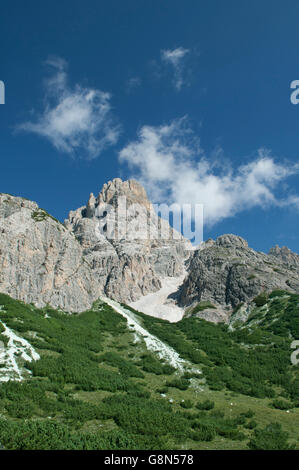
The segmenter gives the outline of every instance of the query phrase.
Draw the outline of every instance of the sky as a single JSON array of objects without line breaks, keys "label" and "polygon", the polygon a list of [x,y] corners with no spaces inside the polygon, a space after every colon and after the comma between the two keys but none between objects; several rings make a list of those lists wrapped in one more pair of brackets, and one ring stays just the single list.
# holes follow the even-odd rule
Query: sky
[{"label": "sky", "polygon": [[234,233],[246,238],[253,249],[267,252],[273,244],[284,245],[299,253],[298,228],[299,202],[299,106],[295,89],[291,89],[291,82],[299,80],[298,23],[299,3],[295,0],[278,1],[192,0],[66,0],[38,1],[2,0],[0,7],[0,79],[5,85],[5,104],[0,106],[0,191],[34,200],[54,216],[63,221],[71,210],[86,204],[90,193],[98,194],[103,184],[116,177],[138,179],[144,186],[154,203],[204,204],[204,238],[215,238],[224,233]]}]

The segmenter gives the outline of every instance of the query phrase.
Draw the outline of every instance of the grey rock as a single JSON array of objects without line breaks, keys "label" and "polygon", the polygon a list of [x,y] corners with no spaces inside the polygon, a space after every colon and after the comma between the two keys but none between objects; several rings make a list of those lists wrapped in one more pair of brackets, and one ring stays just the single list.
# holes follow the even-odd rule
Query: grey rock
[{"label": "grey rock", "polygon": [[284,246],[280,248],[277,244],[276,246],[270,249],[269,254],[270,256],[279,260],[288,265],[293,266],[299,266],[299,255],[291,251],[288,247]]},{"label": "grey rock", "polygon": [[[68,230],[74,233],[81,245],[85,256],[93,271],[94,278],[101,287],[104,294],[122,302],[132,302],[149,293],[157,291],[161,288],[161,278],[169,276],[180,276],[184,270],[184,263],[190,254],[191,244],[169,226],[168,222],[157,217],[143,187],[135,180],[123,181],[117,178],[103,186],[102,190],[96,198],[91,194],[87,205],[71,212],[65,224]],[[116,218],[115,229],[107,232],[98,230],[102,214],[105,214],[105,225]],[[126,220],[126,232],[124,237],[120,236],[120,222]],[[163,229],[167,235],[165,239],[153,236],[149,237],[150,233],[158,233]],[[123,207],[121,198],[126,198],[126,208]],[[138,205],[136,210],[130,210],[134,205]],[[110,211],[111,207],[114,211],[112,216]]]},{"label": "grey rock", "polygon": [[[254,251],[243,238],[230,234],[222,235],[215,240],[209,239],[194,250],[189,241],[169,226],[168,222],[158,217],[142,186],[134,180],[124,181],[118,178],[104,185],[98,196],[90,195],[86,205],[71,212],[63,225],[33,202],[22,198],[0,193],[0,291],[27,303],[33,303],[39,307],[49,305],[70,312],[79,312],[90,308],[93,302],[103,295],[125,303],[135,302],[141,297],[160,290],[164,278],[183,276],[187,268],[187,276],[178,291],[171,293],[171,299],[186,310],[186,315],[190,315],[193,307],[203,301],[209,301],[216,308],[207,308],[196,313],[200,317],[215,322],[228,321],[234,307],[242,303],[246,304],[263,291],[281,289],[299,293],[299,255],[284,247],[273,247],[268,254]],[[122,198],[126,198],[126,209],[123,205]],[[116,220],[112,230],[108,227]]]},{"label": "grey rock", "polygon": [[[287,260],[279,252],[278,256],[257,252],[248,247],[247,241],[238,236],[229,234],[220,236],[214,243],[210,241],[206,243],[195,252],[188,266],[188,275],[180,289],[178,296],[178,302],[181,307],[191,307],[202,301],[209,301],[217,308],[213,310],[214,320],[226,318],[228,319],[234,307],[241,303],[246,303],[262,292],[269,292],[275,289],[281,289],[293,292],[299,292],[299,281],[298,268],[296,264],[292,264],[292,260],[299,256],[287,250]],[[195,314],[204,318],[205,311]],[[206,312],[209,317],[211,312]]]},{"label": "grey rock", "polygon": [[70,311],[81,311],[89,308],[93,300],[99,295],[100,291],[93,278],[89,267],[83,256],[83,250],[73,234],[67,231],[65,227],[38,207],[36,203],[4,194],[0,194],[0,291],[27,303],[33,303],[40,307],[47,304]]},{"label": "grey rock", "polygon": [[[0,292],[6,293],[17,299],[42,307],[47,304],[68,311],[82,311],[88,309],[97,298],[103,294],[122,302],[134,301],[146,294],[161,289],[161,278],[168,276],[179,276],[183,272],[185,259],[189,256],[191,244],[179,234],[169,227],[168,223],[157,217],[143,187],[133,180],[123,182],[120,178],[106,184],[96,198],[92,193],[86,205],[70,213],[64,225],[49,215],[34,202],[0,193]],[[98,230],[99,220],[97,214],[109,204],[119,213],[120,219],[126,216],[119,207],[120,196],[126,196],[128,205],[139,204],[142,214],[133,211],[129,215],[128,237],[114,238]],[[140,237],[136,230],[138,223],[143,230],[164,228],[170,233],[166,239]],[[120,227],[116,224],[116,233]]]}]

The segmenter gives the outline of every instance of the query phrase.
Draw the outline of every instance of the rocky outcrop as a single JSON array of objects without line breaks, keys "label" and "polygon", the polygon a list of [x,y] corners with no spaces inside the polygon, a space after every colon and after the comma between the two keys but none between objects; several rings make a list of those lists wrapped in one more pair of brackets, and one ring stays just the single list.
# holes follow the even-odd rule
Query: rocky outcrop
[{"label": "rocky outcrop", "polygon": [[123,181],[118,178],[104,185],[98,196],[90,195],[87,205],[75,211],[71,211],[65,225],[69,231],[73,232],[83,249],[84,255],[93,271],[94,278],[106,295],[119,301],[126,302],[132,302],[149,293],[161,289],[161,280],[165,277],[178,277],[184,272],[184,261],[190,255],[191,244],[178,233],[173,230],[166,221],[157,216],[152,205],[147,198],[144,188],[135,180]]},{"label": "rocky outcrop", "polygon": [[276,246],[270,249],[269,254],[271,257],[275,258],[275,261],[278,260],[292,267],[293,266],[294,267],[299,266],[299,255],[293,252],[288,248],[284,246],[280,248],[277,244]]},{"label": "rocky outcrop", "polygon": [[[0,194],[0,292],[6,293],[19,300],[35,304],[40,307],[47,304],[69,311],[82,311],[91,307],[93,301],[103,294],[122,302],[134,301],[142,296],[160,289],[162,278],[166,276],[180,276],[184,270],[184,261],[189,255],[191,244],[169,226],[167,222],[157,217],[143,187],[133,180],[123,182],[118,178],[104,185],[98,196],[90,195],[87,205],[71,212],[64,225],[39,208],[36,203],[5,194]],[[116,221],[111,232],[110,226],[116,213]],[[167,233],[166,238],[159,238],[160,231]],[[124,198],[127,204],[124,209]]]},{"label": "rocky outcrop", "polygon": [[202,245],[194,254],[189,264],[188,275],[180,289],[178,297],[178,303],[185,308],[199,304],[204,301],[210,302],[216,309],[200,309],[197,315],[205,318],[208,314],[214,317],[214,321],[228,317],[234,307],[241,303],[251,300],[263,291],[271,291],[275,289],[280,289],[299,292],[299,283],[298,268],[291,261],[299,256],[287,250],[287,258],[281,254],[281,250],[285,253],[285,249],[278,249],[278,256],[257,252],[250,248],[245,240],[235,235],[228,234],[221,236],[215,241],[210,240]]},{"label": "rocky outcrop", "polygon": [[100,290],[94,280],[89,266],[84,258],[83,251],[75,236],[61,224],[39,207],[36,203],[17,197],[10,196],[6,194],[0,194],[0,291],[27,303],[33,303],[40,307],[47,304],[70,311],[81,311],[90,307],[94,299],[100,294]]}]

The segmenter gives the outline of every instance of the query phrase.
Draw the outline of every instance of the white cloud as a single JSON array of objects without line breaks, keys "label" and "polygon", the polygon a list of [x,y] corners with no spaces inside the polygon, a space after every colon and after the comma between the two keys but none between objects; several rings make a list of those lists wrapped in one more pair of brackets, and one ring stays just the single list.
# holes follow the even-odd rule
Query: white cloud
[{"label": "white cloud", "polygon": [[144,126],[140,129],[137,140],[128,144],[119,154],[120,162],[126,162],[133,170],[133,176],[139,179],[146,188],[152,200],[159,203],[163,202],[183,204],[203,204],[205,223],[210,226],[224,219],[247,209],[255,207],[279,206],[290,205],[299,206],[299,199],[297,195],[290,196],[282,194],[281,182],[290,176],[299,172],[299,165],[290,166],[275,162],[269,151],[265,149],[260,149],[254,160],[235,169],[228,165],[216,160],[211,161],[206,158],[192,132],[188,127],[186,117],[158,127]]},{"label": "white cloud", "polygon": [[281,205],[284,206],[293,206],[297,208],[299,211],[299,196],[297,195],[292,195],[288,197],[288,198],[281,202]]},{"label": "white cloud", "polygon": [[17,127],[22,130],[35,133],[46,138],[59,150],[71,154],[77,153],[90,159],[98,157],[105,148],[116,143],[120,133],[120,127],[116,125],[112,116],[110,100],[111,95],[100,90],[82,87],[79,83],[72,88],[68,85],[67,64],[62,58],[52,57],[47,60],[46,64],[54,68],[55,72],[45,83],[46,90],[45,105],[44,109],[35,122],[25,122]]},{"label": "white cloud", "polygon": [[184,67],[183,60],[188,53],[190,52],[189,49],[185,49],[181,47],[171,50],[161,50],[161,57],[164,62],[172,66],[174,70],[174,84],[177,90],[180,90],[185,82],[184,83],[183,76],[183,71]]}]

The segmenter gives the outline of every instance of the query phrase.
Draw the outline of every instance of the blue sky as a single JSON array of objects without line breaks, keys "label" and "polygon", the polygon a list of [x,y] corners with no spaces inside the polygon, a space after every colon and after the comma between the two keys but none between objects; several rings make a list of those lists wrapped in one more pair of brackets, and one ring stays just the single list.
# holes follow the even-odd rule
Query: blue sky
[{"label": "blue sky", "polygon": [[299,176],[298,161],[299,139],[299,107],[290,103],[290,82],[299,78],[299,35],[298,20],[299,6],[296,0],[279,1],[191,0],[117,0],[9,1],[1,1],[0,27],[1,56],[0,77],[6,85],[6,104],[0,106],[1,191],[35,200],[62,221],[69,211],[85,204],[90,192],[98,193],[105,182],[115,177],[135,177],[144,183],[154,202],[205,203],[205,219],[204,238],[215,237],[223,233],[236,233],[246,238],[254,249],[266,251],[275,244],[286,245],[298,253]]}]

